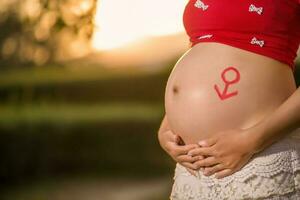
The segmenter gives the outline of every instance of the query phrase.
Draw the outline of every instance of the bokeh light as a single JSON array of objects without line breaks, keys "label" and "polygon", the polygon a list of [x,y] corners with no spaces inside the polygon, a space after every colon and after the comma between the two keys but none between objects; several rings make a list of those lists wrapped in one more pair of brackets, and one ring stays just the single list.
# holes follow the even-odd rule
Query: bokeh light
[{"label": "bokeh light", "polygon": [[92,41],[93,47],[99,50],[104,50],[116,48],[147,37],[162,35],[166,35],[181,32],[184,30],[182,20],[182,12],[187,1],[185,0],[180,1],[168,0],[161,1],[161,0],[144,1],[138,0],[129,0],[125,1],[119,0],[103,0],[98,2],[96,11],[95,22],[95,29]]}]

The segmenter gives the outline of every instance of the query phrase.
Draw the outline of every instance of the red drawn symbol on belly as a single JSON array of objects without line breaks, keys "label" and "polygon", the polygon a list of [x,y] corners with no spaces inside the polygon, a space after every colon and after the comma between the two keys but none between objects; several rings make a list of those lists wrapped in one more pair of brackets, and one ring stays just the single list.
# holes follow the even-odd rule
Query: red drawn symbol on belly
[{"label": "red drawn symbol on belly", "polygon": [[[230,92],[232,93],[228,93],[227,94],[229,85],[237,83],[240,79],[240,74],[238,70],[236,68],[232,67],[228,67],[222,72],[221,77],[223,80],[225,84],[225,86],[223,92],[221,92],[218,86],[218,85],[215,84],[214,87],[217,93],[221,100],[225,100],[225,99],[229,98],[238,94],[238,91]],[[232,80],[230,80],[226,79],[225,74],[230,71],[233,71],[235,74],[235,78]]]}]

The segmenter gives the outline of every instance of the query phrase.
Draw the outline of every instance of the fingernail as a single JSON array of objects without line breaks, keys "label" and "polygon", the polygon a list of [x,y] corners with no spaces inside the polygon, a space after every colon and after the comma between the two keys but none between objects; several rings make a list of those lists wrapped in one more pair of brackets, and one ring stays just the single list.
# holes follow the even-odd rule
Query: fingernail
[{"label": "fingernail", "polygon": [[202,146],[206,145],[205,141],[199,141],[198,144]]}]

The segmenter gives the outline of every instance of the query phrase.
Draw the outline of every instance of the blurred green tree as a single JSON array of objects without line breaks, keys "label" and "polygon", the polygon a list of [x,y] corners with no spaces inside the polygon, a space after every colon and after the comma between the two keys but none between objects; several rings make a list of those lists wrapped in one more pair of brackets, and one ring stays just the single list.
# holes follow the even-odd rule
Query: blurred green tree
[{"label": "blurred green tree", "polygon": [[43,65],[50,62],[63,60],[84,55],[90,51],[90,46],[89,42],[93,32],[93,20],[96,8],[97,0],[0,0],[0,69],[7,68],[12,66],[31,65]]}]

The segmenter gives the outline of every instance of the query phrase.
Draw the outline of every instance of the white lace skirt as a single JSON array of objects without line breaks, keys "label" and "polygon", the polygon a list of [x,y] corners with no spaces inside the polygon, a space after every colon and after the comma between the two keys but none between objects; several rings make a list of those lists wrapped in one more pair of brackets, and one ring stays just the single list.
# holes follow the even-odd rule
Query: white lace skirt
[{"label": "white lace skirt", "polygon": [[252,200],[264,199],[275,200],[300,200],[300,129],[296,129],[293,133],[268,147],[262,151],[254,155],[247,164],[243,166],[240,170],[232,174],[221,179],[217,179],[213,176],[206,176],[200,171],[197,172],[197,177],[190,174],[181,164],[177,163],[173,179],[174,180],[170,196],[170,200],[246,200]]}]

